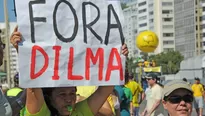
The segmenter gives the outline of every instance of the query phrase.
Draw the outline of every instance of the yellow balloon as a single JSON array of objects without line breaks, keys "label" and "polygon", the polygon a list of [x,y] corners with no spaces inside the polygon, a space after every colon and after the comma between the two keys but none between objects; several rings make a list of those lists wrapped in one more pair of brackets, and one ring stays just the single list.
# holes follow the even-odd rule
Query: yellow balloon
[{"label": "yellow balloon", "polygon": [[159,43],[159,41],[157,36],[154,32],[150,31],[145,31],[143,32],[142,32],[137,36],[136,41],[136,46],[143,52],[154,52],[157,47]]}]

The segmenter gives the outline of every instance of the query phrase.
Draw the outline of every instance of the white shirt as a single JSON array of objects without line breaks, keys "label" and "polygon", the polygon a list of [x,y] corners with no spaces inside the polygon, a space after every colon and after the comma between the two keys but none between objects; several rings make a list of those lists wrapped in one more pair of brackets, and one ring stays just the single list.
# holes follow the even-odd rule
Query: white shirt
[{"label": "white shirt", "polygon": [[[148,88],[146,93],[147,105],[147,111],[150,111],[155,103],[156,103],[157,100],[161,100],[162,96],[162,87],[157,84],[153,86],[153,87],[149,89]],[[165,111],[163,109],[162,103],[160,103],[159,107],[153,112],[151,116],[157,116]]]}]

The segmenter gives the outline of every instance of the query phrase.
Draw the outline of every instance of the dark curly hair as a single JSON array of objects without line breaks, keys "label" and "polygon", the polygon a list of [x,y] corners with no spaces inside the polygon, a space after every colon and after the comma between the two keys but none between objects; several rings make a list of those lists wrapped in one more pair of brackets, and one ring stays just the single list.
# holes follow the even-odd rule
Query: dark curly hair
[{"label": "dark curly hair", "polygon": [[[53,107],[51,103],[52,103],[51,99],[52,93],[54,90],[55,89],[57,88],[42,88],[43,93],[45,102],[46,102],[46,104],[49,109],[51,113],[51,116],[59,116],[58,110],[57,109]],[[77,92],[77,88],[75,88],[76,90]]]},{"label": "dark curly hair", "polygon": [[50,97],[52,96],[52,93],[55,88],[43,88],[42,91],[43,91],[44,99],[46,103],[46,104],[49,109],[51,113],[51,116],[59,116],[57,109],[56,109],[52,106]]}]

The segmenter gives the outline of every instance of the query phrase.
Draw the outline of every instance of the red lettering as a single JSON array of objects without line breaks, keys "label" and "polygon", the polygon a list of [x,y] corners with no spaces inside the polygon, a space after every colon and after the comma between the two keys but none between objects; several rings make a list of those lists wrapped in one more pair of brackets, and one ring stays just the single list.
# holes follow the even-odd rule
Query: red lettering
[{"label": "red lettering", "polygon": [[104,57],[104,52],[103,48],[98,48],[98,49],[95,56],[94,56],[91,48],[87,48],[86,53],[86,59],[85,64],[86,62],[85,67],[85,76],[86,80],[90,80],[90,60],[92,60],[92,62],[94,65],[98,62],[96,61],[99,61],[99,65],[97,66],[99,66],[98,75],[100,81],[102,81],[103,77],[103,73]]},{"label": "red lettering", "polygon": [[[120,54],[119,54],[117,49],[116,48],[112,48],[109,59],[107,72],[106,73],[106,77],[105,81],[109,81],[110,79],[111,72],[114,70],[119,70],[120,76],[120,78],[121,82],[124,78],[123,75],[123,71],[122,66]],[[116,57],[118,65],[114,66],[113,63],[114,59],[114,55]]]},{"label": "red lettering", "polygon": [[69,61],[68,64],[68,80],[81,80],[84,78],[82,76],[78,75],[74,75],[72,74],[73,66],[73,61],[74,53],[74,49],[72,46],[70,49]]},{"label": "red lettering", "polygon": [[55,57],[54,70],[54,75],[52,77],[53,80],[59,80],[59,74],[58,76],[59,66],[59,58],[60,54],[61,46],[53,46],[53,50],[55,50]]},{"label": "red lettering", "polygon": [[[47,54],[44,50],[44,49],[39,46],[36,45],[32,47],[32,52],[31,61],[30,76],[31,79],[35,79],[42,75],[46,70],[48,68],[49,58]],[[44,61],[44,66],[42,68],[39,72],[35,73],[36,59],[36,51],[38,50],[43,55],[45,60]]]}]

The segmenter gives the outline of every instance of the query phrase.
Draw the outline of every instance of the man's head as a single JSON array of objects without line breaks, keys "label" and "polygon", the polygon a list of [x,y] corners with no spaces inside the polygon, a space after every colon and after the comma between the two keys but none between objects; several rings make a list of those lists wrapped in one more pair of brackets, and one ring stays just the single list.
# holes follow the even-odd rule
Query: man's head
[{"label": "man's head", "polygon": [[128,79],[131,80],[134,78],[133,74],[131,73],[128,74]]},{"label": "man's head", "polygon": [[150,86],[152,86],[156,84],[157,83],[157,79],[158,79],[157,75],[153,73],[151,73],[147,75],[146,78],[147,81]]},{"label": "man's head", "polygon": [[192,108],[192,104],[194,97],[193,98],[193,93],[191,88],[186,82],[179,80],[175,80],[170,82],[165,85],[163,91],[163,95],[162,102],[164,107],[168,112],[170,116],[191,116]]},{"label": "man's head", "polygon": [[185,78],[181,79],[185,82],[187,82],[187,79]]},{"label": "man's head", "polygon": [[195,82],[196,84],[200,84],[200,79],[197,77],[195,77]]}]

